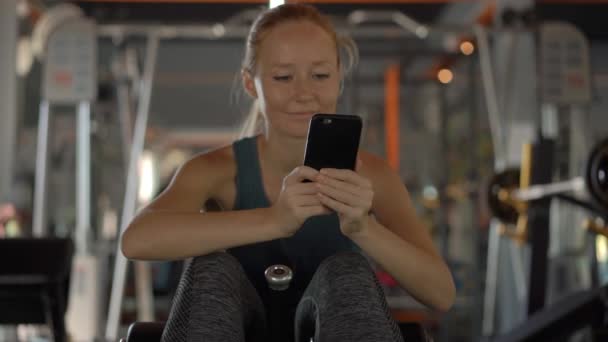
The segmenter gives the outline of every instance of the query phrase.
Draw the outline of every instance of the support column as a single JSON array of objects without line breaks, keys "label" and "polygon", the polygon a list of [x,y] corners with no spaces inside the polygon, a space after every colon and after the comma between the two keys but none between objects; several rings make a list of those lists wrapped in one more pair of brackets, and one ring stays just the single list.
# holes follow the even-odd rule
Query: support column
[{"label": "support column", "polygon": [[[17,115],[16,104],[16,57],[17,35],[17,11],[16,13],[17,0],[2,0],[0,3],[0,203],[11,199],[13,190],[12,188],[14,169],[15,143]],[[0,327],[0,340],[4,341],[17,340],[16,332],[14,328]]]},{"label": "support column", "polygon": [[12,185],[13,181],[17,114],[16,105],[16,57],[17,35],[17,11],[16,13],[17,0],[2,0],[0,3],[0,202],[10,199],[12,194]]}]

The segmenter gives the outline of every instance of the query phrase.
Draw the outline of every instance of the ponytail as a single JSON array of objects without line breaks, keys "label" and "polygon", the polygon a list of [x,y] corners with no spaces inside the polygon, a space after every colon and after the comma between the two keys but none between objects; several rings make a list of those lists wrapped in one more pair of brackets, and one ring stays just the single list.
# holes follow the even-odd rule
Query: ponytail
[{"label": "ponytail", "polygon": [[254,136],[262,132],[263,128],[264,118],[259,105],[259,102],[256,98],[253,102],[245,120],[242,125],[239,132],[239,139]]}]

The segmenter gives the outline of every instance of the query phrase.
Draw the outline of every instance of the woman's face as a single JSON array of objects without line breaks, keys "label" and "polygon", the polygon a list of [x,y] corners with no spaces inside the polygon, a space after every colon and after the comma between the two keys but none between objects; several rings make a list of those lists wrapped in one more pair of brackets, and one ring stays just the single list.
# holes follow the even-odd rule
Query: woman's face
[{"label": "woman's face", "polygon": [[340,76],[335,43],[330,35],[319,26],[309,21],[297,21],[281,24],[267,32],[259,47],[255,75],[245,76],[245,86],[248,92],[259,100],[261,111],[265,113],[269,129],[281,134],[297,137],[306,137],[310,118],[315,113],[335,113],[339,94]]}]

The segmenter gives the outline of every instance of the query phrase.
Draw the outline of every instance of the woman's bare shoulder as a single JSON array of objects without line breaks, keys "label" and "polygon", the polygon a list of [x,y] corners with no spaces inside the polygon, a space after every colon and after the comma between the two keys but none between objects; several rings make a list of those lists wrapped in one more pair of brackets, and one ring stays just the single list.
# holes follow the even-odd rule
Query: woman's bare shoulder
[{"label": "woman's bare shoulder", "polygon": [[215,200],[220,192],[224,190],[227,180],[234,171],[234,163],[232,157],[232,152],[230,146],[226,146],[195,155],[181,165],[176,172],[169,184],[157,198],[153,200],[148,207],[152,209],[199,211],[202,205],[209,200]]},{"label": "woman's bare shoulder", "polygon": [[229,178],[236,173],[236,170],[232,145],[226,145],[211,150],[196,154],[182,165],[183,173],[190,179],[197,179],[199,183],[202,181],[208,183],[217,183],[225,179]]}]

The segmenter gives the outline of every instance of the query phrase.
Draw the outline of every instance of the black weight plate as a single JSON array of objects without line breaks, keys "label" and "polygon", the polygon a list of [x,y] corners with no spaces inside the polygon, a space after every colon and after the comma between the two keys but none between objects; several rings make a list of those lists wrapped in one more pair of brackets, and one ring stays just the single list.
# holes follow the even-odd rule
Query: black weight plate
[{"label": "black weight plate", "polygon": [[585,178],[589,192],[595,202],[603,208],[605,208],[608,212],[608,139],[604,139],[593,148],[588,160]]},{"label": "black weight plate", "polygon": [[491,178],[488,188],[488,199],[489,207],[494,217],[498,218],[501,222],[509,224],[516,224],[518,217],[518,213],[514,207],[500,200],[498,196],[501,189],[511,189],[519,187],[520,177],[520,168],[512,168],[496,174]]}]

